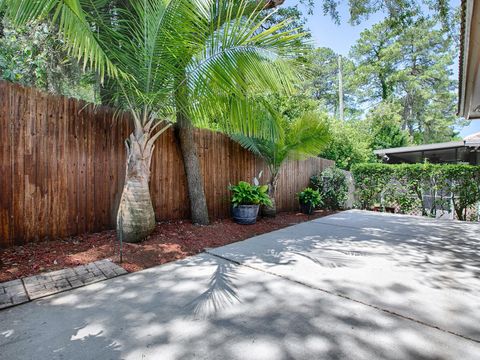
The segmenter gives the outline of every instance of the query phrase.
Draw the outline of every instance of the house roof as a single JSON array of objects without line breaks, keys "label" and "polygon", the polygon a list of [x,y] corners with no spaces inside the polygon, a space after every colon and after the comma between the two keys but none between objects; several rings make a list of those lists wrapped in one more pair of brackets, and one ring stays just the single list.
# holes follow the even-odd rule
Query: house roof
[{"label": "house roof", "polygon": [[450,142],[430,144],[421,145],[413,146],[392,148],[384,149],[374,150],[374,154],[382,156],[388,154],[393,154],[415,152],[428,151],[446,149],[452,149],[460,147],[464,147],[465,145],[464,141],[458,141],[454,142]]},{"label": "house roof", "polygon": [[464,140],[465,146],[473,146],[477,147],[480,146],[480,132],[478,132],[465,137]]},{"label": "house roof", "polygon": [[374,153],[378,156],[383,157],[385,161],[392,163],[419,163],[427,160],[433,163],[469,163],[473,165],[480,165],[480,157],[478,154],[480,151],[480,132],[467,136],[462,141],[458,141],[403,147],[375,150]]},{"label": "house roof", "polygon": [[466,0],[462,0],[461,5],[461,16],[460,33],[459,40],[460,44],[459,49],[459,63],[458,82],[459,86],[458,91],[458,114],[461,115],[462,110],[463,103],[462,105],[463,91],[463,81],[464,73],[463,75],[464,63],[464,45],[465,39],[466,5]]},{"label": "house roof", "polygon": [[418,145],[414,146],[392,148],[384,149],[374,150],[374,154],[381,156],[388,154],[394,154],[415,152],[430,151],[438,150],[451,149],[463,147],[480,147],[480,132],[478,132],[473,134],[466,136],[463,140],[459,141],[439,143]]},{"label": "house roof", "polygon": [[480,58],[480,2],[473,0],[462,0],[462,13],[461,20],[460,43],[459,76],[459,90],[458,115],[470,119],[480,119],[480,74],[479,70]]}]

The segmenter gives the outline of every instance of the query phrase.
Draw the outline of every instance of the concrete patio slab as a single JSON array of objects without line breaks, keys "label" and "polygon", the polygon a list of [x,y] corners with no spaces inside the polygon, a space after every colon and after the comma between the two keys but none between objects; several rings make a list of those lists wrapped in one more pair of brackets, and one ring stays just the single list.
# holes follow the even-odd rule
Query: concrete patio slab
[{"label": "concrete patio slab", "polygon": [[442,220],[418,216],[413,216],[356,210],[351,210],[339,213],[334,216],[329,216],[313,220],[315,222],[333,225],[339,225],[344,227],[361,228],[367,230],[379,232],[386,231],[390,233],[396,233],[400,235],[408,235],[418,237],[422,237],[426,236],[430,238],[435,237],[442,239],[446,239],[460,241],[473,241],[479,246],[480,223],[456,221],[452,220]]},{"label": "concrete patio slab", "polygon": [[480,228],[478,224],[465,223],[356,211],[348,211],[259,236],[223,247],[209,250],[209,253],[310,286],[349,298],[472,339],[480,342]]},{"label": "concrete patio slab", "polygon": [[163,359],[246,359],[250,360],[319,359],[478,359],[480,344],[388,313],[380,310],[273,275],[206,254],[202,254],[184,260],[97,283],[18,306],[0,312],[0,355],[6,359]]}]

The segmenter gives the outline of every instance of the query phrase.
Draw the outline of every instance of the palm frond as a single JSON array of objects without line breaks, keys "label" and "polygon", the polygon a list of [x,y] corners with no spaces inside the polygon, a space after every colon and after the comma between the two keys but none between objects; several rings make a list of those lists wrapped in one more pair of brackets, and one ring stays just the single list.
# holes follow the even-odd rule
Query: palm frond
[{"label": "palm frond", "polygon": [[262,151],[261,140],[257,138],[247,136],[243,134],[236,134],[232,134],[231,133],[230,138],[242,146],[242,147],[251,152],[257,156],[262,157],[260,158],[268,157],[268,154],[265,154],[265,151]]},{"label": "palm frond", "polygon": [[321,151],[328,143],[331,137],[326,116],[315,112],[307,112],[294,122],[288,130],[285,142],[289,158],[303,158],[313,156],[318,156]]},{"label": "palm frond", "polygon": [[111,49],[111,56],[119,68],[124,72],[132,75],[132,79],[119,79],[123,90],[120,96],[126,98],[136,107],[160,108],[173,91],[173,87],[170,74],[177,69],[168,58],[168,49],[165,38],[172,19],[183,0],[144,0],[146,1],[133,2],[130,8],[116,9],[118,19],[114,27],[105,29],[111,33],[106,36],[117,40],[118,46]]},{"label": "palm frond", "polygon": [[282,137],[274,140],[270,139],[260,139],[256,137],[240,133],[229,135],[233,140],[237,142],[246,149],[265,160],[271,171],[278,172],[282,164],[287,158],[296,159],[300,159],[313,156],[318,156],[322,149],[327,145],[330,138],[330,133],[327,121],[321,114],[315,113],[305,113],[291,124],[285,124],[285,128]]},{"label": "palm frond", "polygon": [[[192,106],[190,115],[196,125],[205,128],[213,128],[221,131],[227,134],[240,134],[261,139],[276,140],[283,138],[284,134],[279,120],[280,116],[262,97],[219,96],[211,102],[205,99],[197,106]],[[205,113],[205,107],[209,112]]]},{"label": "palm frond", "polygon": [[[299,50],[301,34],[295,34],[289,30],[285,30],[289,22],[282,22],[266,30],[261,27],[268,18],[258,11],[247,13],[247,9],[253,5],[251,1],[220,1],[213,2],[220,4],[213,8],[210,20],[215,19],[204,29],[210,29],[192,41],[201,51],[195,53],[186,67],[186,73],[192,109],[187,110],[195,122],[202,122],[212,115],[212,109],[217,109],[216,114],[221,112],[229,114],[230,129],[225,130],[230,133],[238,132],[259,137],[265,137],[265,121],[246,108],[253,105],[247,103],[251,98],[249,94],[272,92],[277,93],[290,93],[297,78],[296,70],[284,59]],[[242,128],[238,126],[243,119],[244,124]],[[278,136],[278,129],[273,135]]]},{"label": "palm frond", "polygon": [[[253,137],[276,139],[283,137],[282,129],[269,117],[261,117],[257,107],[251,106],[252,94],[279,93],[289,93],[297,76],[296,70],[284,60],[300,50],[301,43],[297,40],[303,36],[288,29],[288,20],[267,28],[263,25],[270,17],[261,11],[267,2],[251,0],[150,0],[113,2],[108,0],[0,0],[7,10],[7,15],[19,24],[34,20],[48,21],[56,26],[64,38],[70,54],[110,81],[113,99],[120,105],[136,114],[137,125],[141,118],[150,120],[152,112],[157,114],[181,110],[197,124],[216,121],[219,129],[231,133],[243,133]],[[186,99],[178,101],[180,90]]]}]

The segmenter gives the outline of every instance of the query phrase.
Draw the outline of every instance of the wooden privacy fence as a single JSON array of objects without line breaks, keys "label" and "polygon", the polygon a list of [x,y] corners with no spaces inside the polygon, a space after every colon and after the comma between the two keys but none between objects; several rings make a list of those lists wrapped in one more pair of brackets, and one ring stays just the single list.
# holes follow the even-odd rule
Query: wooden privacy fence
[{"label": "wooden privacy fence", "polygon": [[[127,115],[114,116],[114,110],[104,107],[94,107],[81,101],[46,94],[34,89],[0,81],[0,247],[59,237],[64,237],[114,228],[115,215],[123,185],[125,156],[124,140],[132,129]],[[195,135],[204,178],[209,213],[212,218],[220,218],[229,216],[229,194],[227,186],[240,180],[250,180],[262,170],[267,180],[268,172],[264,163],[222,134],[199,129]],[[186,182],[182,159],[173,129],[162,135],[157,143],[152,161],[151,192],[157,220],[189,218],[189,206]],[[318,157],[302,161],[291,161],[285,164],[279,182],[277,203],[280,210],[292,210],[298,208],[295,194],[309,183],[309,176],[335,163]]]}]

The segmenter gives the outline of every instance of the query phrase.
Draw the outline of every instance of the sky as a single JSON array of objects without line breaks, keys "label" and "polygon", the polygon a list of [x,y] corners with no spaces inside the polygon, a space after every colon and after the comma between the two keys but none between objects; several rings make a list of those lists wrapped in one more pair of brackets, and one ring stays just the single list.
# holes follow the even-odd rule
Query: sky
[{"label": "sky", "polygon": [[[341,25],[336,25],[329,16],[324,16],[321,10],[321,0],[315,0],[317,4],[314,10],[314,14],[307,17],[307,26],[312,33],[313,40],[316,46],[321,47],[328,47],[332,49],[337,53],[344,55],[348,55],[350,48],[359,38],[362,31],[370,27],[374,24],[383,20],[386,15],[381,13],[374,14],[367,20],[356,26],[351,26],[348,22],[349,15],[348,10],[348,1],[342,0],[339,9],[341,20]],[[459,130],[462,137],[476,132],[480,132],[480,120],[472,121],[470,125]],[[459,6],[461,0],[450,0],[451,6]],[[285,5],[294,5],[299,1],[295,0],[286,0]],[[458,64],[454,64],[454,69],[458,69]]]}]

